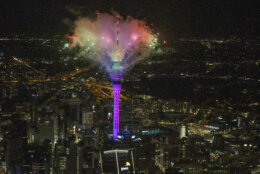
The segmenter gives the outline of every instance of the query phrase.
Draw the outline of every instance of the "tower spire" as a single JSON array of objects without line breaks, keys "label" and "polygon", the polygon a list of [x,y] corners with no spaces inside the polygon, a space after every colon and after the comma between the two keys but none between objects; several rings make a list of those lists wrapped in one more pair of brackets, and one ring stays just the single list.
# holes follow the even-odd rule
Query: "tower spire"
[{"label": "tower spire", "polygon": [[117,25],[116,31],[117,29],[116,33],[117,41],[117,46],[119,46],[119,29],[120,19],[119,21],[120,17],[121,16],[117,15],[117,23],[116,21]]}]

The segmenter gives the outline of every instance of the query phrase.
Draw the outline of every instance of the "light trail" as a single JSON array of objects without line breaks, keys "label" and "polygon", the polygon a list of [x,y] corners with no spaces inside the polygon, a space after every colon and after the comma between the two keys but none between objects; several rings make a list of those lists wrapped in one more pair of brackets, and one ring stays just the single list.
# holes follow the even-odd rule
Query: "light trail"
[{"label": "light trail", "polygon": [[[49,77],[44,79],[38,78],[40,79],[29,79],[28,82],[36,83],[37,82],[48,82],[53,81],[64,80],[68,80],[68,79],[77,75],[84,72],[88,71],[90,69],[87,67],[85,68],[83,68],[79,70],[72,72],[69,73],[64,75],[60,74],[56,75],[52,77]],[[0,79],[3,83],[17,83],[20,81],[18,80],[8,80],[10,81],[6,80]]]},{"label": "light trail", "polygon": [[40,72],[31,66],[29,65],[30,64],[25,61],[16,57],[12,57],[14,61],[19,62],[17,63],[23,64],[29,68],[34,69],[32,70],[38,73],[42,73]]}]

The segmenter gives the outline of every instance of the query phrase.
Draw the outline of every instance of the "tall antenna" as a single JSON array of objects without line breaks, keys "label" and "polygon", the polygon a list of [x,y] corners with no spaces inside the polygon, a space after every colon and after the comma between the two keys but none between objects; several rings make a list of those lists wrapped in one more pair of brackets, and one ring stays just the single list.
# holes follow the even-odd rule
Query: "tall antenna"
[{"label": "tall antenna", "polygon": [[120,16],[118,14],[117,19],[117,33],[116,31],[117,37],[117,46],[119,46],[119,28],[120,20],[119,22]]}]

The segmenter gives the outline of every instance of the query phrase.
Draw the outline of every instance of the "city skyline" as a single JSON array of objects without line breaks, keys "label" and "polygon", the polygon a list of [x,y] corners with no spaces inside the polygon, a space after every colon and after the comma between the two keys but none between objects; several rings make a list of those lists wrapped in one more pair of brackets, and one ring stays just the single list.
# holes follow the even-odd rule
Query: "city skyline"
[{"label": "city skyline", "polygon": [[257,8],[255,2],[240,0],[224,1],[220,0],[206,1],[173,0],[165,1],[148,0],[138,1],[107,1],[103,0],[91,1],[78,0],[74,1],[36,1],[30,0],[20,1],[10,0],[0,4],[0,146],[0,174],[31,173],[58,174],[138,173],[153,174],[187,174],[200,173],[255,174],[259,172],[259,69],[258,48],[259,32],[256,18]]}]

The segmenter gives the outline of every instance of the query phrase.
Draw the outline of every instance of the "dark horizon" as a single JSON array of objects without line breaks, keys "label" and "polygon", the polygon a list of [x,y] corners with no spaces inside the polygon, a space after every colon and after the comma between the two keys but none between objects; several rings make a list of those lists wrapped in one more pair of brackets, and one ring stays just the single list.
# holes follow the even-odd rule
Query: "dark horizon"
[{"label": "dark horizon", "polygon": [[20,1],[10,0],[2,3],[0,7],[0,34],[19,34],[42,35],[50,36],[60,34],[64,35],[70,32],[72,28],[72,21],[79,17],[93,17],[97,12],[108,13],[117,12],[124,16],[131,16],[138,19],[145,20],[156,31],[160,31],[164,37],[169,38],[168,40],[172,40],[180,38],[230,38],[235,37],[243,39],[254,39],[258,37],[259,31],[259,26],[257,20],[257,7],[256,2],[244,0],[214,0],[210,1],[206,0],[197,1],[187,0],[158,1],[154,0],[134,1],[106,1],[102,0],[94,1],[74,1],[66,2],[59,0],[53,2],[49,0],[42,0],[36,1],[30,0]]}]

